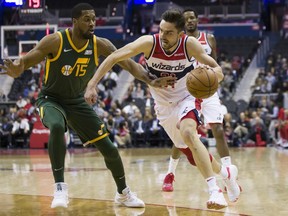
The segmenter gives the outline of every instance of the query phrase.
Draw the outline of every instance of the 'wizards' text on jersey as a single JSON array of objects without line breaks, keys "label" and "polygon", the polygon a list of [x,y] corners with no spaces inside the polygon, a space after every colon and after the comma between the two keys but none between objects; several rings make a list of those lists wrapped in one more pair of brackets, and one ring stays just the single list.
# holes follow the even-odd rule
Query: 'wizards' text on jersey
[{"label": "'wizards' text on jersey", "polygon": [[158,77],[175,76],[177,77],[177,83],[173,87],[157,88],[150,87],[152,96],[156,101],[161,102],[176,102],[189,95],[186,86],[186,74],[195,68],[193,66],[193,61],[190,60],[186,50],[186,42],[189,36],[183,35],[180,39],[177,48],[171,54],[167,54],[162,47],[160,38],[159,34],[153,35],[154,43],[150,56],[146,60],[146,64],[148,69],[150,73]]}]

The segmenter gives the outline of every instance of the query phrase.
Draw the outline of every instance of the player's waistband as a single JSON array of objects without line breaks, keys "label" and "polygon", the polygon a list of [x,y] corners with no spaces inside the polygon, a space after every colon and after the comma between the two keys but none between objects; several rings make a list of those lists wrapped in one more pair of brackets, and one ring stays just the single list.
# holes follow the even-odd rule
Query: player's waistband
[{"label": "player's waistband", "polygon": [[170,100],[164,101],[156,101],[157,106],[158,105],[171,106],[173,106],[178,105],[179,103],[190,97],[191,97],[192,100],[193,96],[189,95],[188,95],[183,98],[177,101],[168,101]]}]

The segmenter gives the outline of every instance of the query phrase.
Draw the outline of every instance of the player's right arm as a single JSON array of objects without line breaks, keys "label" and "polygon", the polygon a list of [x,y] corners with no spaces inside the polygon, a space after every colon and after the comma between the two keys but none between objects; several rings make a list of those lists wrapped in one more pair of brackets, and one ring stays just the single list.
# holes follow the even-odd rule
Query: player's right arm
[{"label": "player's right arm", "polygon": [[38,44],[25,55],[13,61],[9,59],[4,60],[4,65],[0,65],[1,72],[0,74],[6,74],[14,78],[16,78],[20,76],[25,70],[39,63],[45,59],[45,57],[49,57],[50,58],[55,57],[58,51],[60,44],[60,37],[57,32],[46,36],[40,40]]}]

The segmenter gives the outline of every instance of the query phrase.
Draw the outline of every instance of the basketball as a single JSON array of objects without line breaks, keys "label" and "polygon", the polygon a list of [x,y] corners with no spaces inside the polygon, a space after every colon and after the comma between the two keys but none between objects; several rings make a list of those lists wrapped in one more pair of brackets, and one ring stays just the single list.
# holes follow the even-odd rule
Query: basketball
[{"label": "basketball", "polygon": [[186,85],[188,90],[190,94],[196,98],[203,99],[207,98],[211,96],[217,91],[218,87],[218,79],[215,72],[209,67],[198,67],[187,74]]}]

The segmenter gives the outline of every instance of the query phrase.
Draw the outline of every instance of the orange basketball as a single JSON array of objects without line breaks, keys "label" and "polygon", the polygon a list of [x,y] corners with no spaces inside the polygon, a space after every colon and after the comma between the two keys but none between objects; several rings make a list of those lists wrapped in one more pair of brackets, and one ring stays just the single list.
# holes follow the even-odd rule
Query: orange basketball
[{"label": "orange basketball", "polygon": [[218,79],[215,72],[210,68],[208,67],[198,67],[187,74],[186,86],[190,94],[196,98],[203,99],[207,98],[211,96],[217,91],[218,87]]}]

